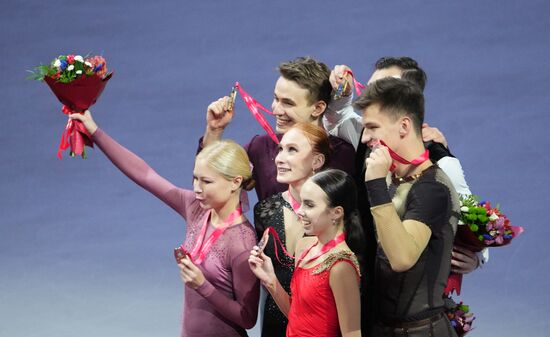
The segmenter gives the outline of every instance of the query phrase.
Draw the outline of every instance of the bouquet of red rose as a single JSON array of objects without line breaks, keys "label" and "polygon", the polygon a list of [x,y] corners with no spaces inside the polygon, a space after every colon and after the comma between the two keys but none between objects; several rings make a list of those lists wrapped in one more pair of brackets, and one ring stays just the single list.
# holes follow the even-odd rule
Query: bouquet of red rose
[{"label": "bouquet of red rose", "polygon": [[[60,56],[52,61],[50,65],[43,65],[36,67],[31,78],[38,80],[44,80],[58,99],[63,105],[62,112],[67,115],[73,113],[82,113],[96,102],[113,73],[107,73],[106,60],[101,56],[85,57],[70,54]],[[70,156],[80,155],[86,159],[86,146],[94,147],[90,135],[80,121],[69,119],[62,136],[57,155],[61,159],[61,153],[70,147]]]},{"label": "bouquet of red rose", "polygon": [[[487,247],[496,247],[508,245],[512,240],[523,232],[523,228],[519,226],[513,226],[507,217],[500,211],[499,207],[492,207],[490,203],[486,201],[479,202],[477,196],[472,195],[461,198],[461,213],[455,237],[455,243],[477,253]],[[445,294],[450,294],[454,289],[459,295],[461,286],[462,274],[451,273],[445,290]]]},{"label": "bouquet of red rose", "polygon": [[470,311],[468,305],[464,305],[463,302],[457,303],[451,298],[449,297],[444,299],[445,303],[445,312],[450,322],[458,336],[459,337],[465,336],[468,332],[472,330],[472,326],[475,316]]}]

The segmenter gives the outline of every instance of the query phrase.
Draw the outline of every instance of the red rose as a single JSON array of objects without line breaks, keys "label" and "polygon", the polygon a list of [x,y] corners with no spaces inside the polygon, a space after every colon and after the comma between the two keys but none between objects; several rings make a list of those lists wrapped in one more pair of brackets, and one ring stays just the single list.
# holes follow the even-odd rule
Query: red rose
[{"label": "red rose", "polygon": [[69,64],[73,64],[74,63],[74,59],[75,55],[71,54],[69,55],[67,55],[67,60]]}]

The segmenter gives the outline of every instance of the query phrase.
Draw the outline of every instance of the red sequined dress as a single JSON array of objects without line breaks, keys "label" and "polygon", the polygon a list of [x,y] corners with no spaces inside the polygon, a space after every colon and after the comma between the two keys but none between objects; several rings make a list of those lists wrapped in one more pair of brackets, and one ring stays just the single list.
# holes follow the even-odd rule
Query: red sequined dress
[{"label": "red sequined dress", "polygon": [[[333,293],[329,283],[330,277],[330,270],[335,264],[343,262],[351,264],[356,269],[358,282],[360,277],[359,264],[355,255],[350,251],[339,251],[334,253],[328,252],[325,260],[314,266],[309,268],[301,268],[298,263],[293,275],[291,283],[291,289],[292,293],[290,309],[288,315],[287,337],[292,337],[296,336],[305,337],[309,336],[316,337],[333,337],[340,336],[340,330],[336,305]],[[309,249],[302,254],[302,258],[306,255]]]}]

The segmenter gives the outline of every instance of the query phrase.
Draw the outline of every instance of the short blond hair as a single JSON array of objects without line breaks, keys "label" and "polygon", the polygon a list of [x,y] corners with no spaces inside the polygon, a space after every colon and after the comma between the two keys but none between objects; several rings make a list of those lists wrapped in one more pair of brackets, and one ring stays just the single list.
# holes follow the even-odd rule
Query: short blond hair
[{"label": "short blond hair", "polygon": [[217,141],[207,146],[197,155],[196,160],[205,160],[207,166],[217,172],[228,180],[231,180],[238,176],[242,176],[243,180],[241,184],[241,187],[248,191],[252,189],[255,184],[252,178],[252,171],[250,162],[247,153],[242,146],[231,140],[224,140],[220,141]]}]

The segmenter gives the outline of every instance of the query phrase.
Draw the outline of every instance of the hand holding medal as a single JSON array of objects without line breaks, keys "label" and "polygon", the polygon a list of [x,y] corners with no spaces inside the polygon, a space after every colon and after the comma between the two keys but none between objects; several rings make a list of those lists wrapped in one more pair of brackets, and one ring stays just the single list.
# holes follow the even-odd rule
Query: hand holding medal
[{"label": "hand holding medal", "polygon": [[344,65],[336,65],[330,75],[329,80],[334,89],[333,99],[336,100],[340,99],[343,97],[349,97],[352,93],[352,87],[349,83],[353,82],[353,87],[355,88],[357,96],[361,95],[361,90],[365,88],[365,86],[355,79],[354,75],[350,68]]},{"label": "hand holding medal", "polygon": [[248,261],[250,267],[252,271],[265,287],[269,287],[274,285],[277,278],[275,274],[273,264],[270,257],[266,256],[263,251],[267,245],[269,238],[270,228],[272,229],[272,227],[269,227],[264,232],[261,239],[255,247],[251,251]]},{"label": "hand holding medal", "polygon": [[207,124],[209,132],[220,134],[231,121],[233,117],[237,93],[239,93],[253,116],[274,142],[278,144],[279,141],[274,131],[260,111],[260,110],[269,114],[272,115],[271,111],[263,106],[245,91],[242,88],[238,82],[236,82],[229,95],[221,98],[209,105],[207,111]]},{"label": "hand holding medal", "polygon": [[179,246],[174,252],[178,262],[178,266],[180,269],[180,276],[182,280],[185,284],[193,289],[197,289],[205,282],[205,278],[202,272],[193,262],[190,257],[188,253],[186,254],[185,250],[181,251]]},{"label": "hand holding medal", "polygon": [[210,130],[214,132],[223,131],[225,128],[231,121],[233,117],[233,109],[230,96],[225,96],[210,104],[207,109],[207,125]]},{"label": "hand holding medal", "polygon": [[352,75],[350,68],[345,65],[336,65],[332,71],[330,75],[329,80],[333,88],[333,99],[336,100],[340,99],[343,97],[347,97],[351,95],[351,87],[349,84],[353,79]]},{"label": "hand holding medal", "polygon": [[182,245],[181,247],[174,248],[174,256],[176,260],[177,264],[181,264],[183,260],[187,257],[189,258],[189,254]]},{"label": "hand holding medal", "polygon": [[260,253],[263,252],[269,240],[269,230],[266,229],[263,234],[261,239],[257,244],[258,250],[256,250]]},{"label": "hand holding medal", "polygon": [[239,206],[224,220],[220,226],[216,228],[208,238],[206,238],[206,233],[209,221],[211,218],[212,211],[210,210],[205,217],[204,223],[191,251],[189,253],[182,245],[174,250],[174,255],[179,266],[181,279],[189,286],[194,289],[196,289],[204,283],[205,279],[204,275],[200,269],[196,266],[203,263],[214,244],[229,226],[231,226],[235,220],[240,218],[243,213],[241,206]]},{"label": "hand holding medal", "polygon": [[227,111],[232,113],[234,110],[235,103],[237,92],[237,88],[234,86],[233,86],[229,96],[229,102],[227,106]]},{"label": "hand holding medal", "polygon": [[[186,266],[185,260],[191,261],[190,255],[187,251],[182,245],[174,249],[174,256],[178,265],[180,269],[180,276],[183,281],[190,286],[195,289],[194,285],[201,286],[202,282],[199,284],[195,284],[198,282],[193,282],[193,285],[191,285],[193,277],[191,277],[191,271],[189,267],[190,266]],[[195,277],[198,273],[194,273]],[[202,272],[199,271],[200,275]]]}]

